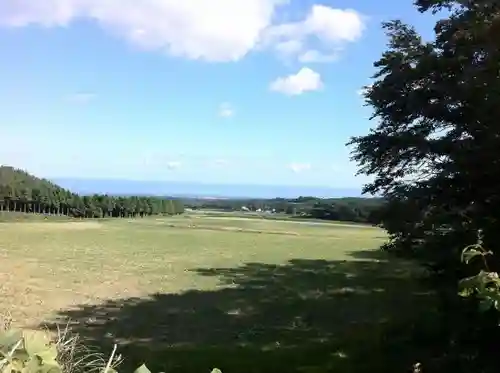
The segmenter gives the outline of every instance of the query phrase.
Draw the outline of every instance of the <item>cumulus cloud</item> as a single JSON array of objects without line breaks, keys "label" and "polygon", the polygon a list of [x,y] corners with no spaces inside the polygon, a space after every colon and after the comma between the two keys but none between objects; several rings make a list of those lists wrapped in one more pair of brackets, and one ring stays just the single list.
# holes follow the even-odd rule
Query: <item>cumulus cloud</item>
[{"label": "cumulus cloud", "polygon": [[1,0],[0,5],[0,23],[9,26],[20,27],[32,24],[38,24],[49,27],[63,26],[79,18],[88,18],[96,21],[104,28],[144,48],[164,50],[173,55],[186,57],[192,59],[203,59],[211,61],[231,61],[240,59],[256,46],[263,30],[270,26],[277,6],[285,2],[284,0],[249,0],[245,1],[223,0],[202,1],[196,0],[39,0]]},{"label": "cumulus cloud", "polygon": [[235,113],[235,111],[231,104],[227,102],[220,104],[218,113],[220,117],[228,118],[233,116]]},{"label": "cumulus cloud", "polygon": [[320,74],[309,68],[305,67],[300,69],[297,73],[284,77],[280,77],[278,78],[270,84],[270,90],[286,94],[287,95],[299,95],[309,91],[316,91],[321,89],[323,85]]},{"label": "cumulus cloud", "polygon": [[[356,41],[360,36],[364,28],[364,19],[358,12],[348,9],[337,9],[322,5],[314,5],[304,20],[281,24],[275,24],[277,9],[288,4],[290,0],[214,0],[208,1],[190,0],[10,0],[0,0],[0,24],[12,27],[21,27],[34,24],[50,27],[64,26],[76,20],[84,18],[96,21],[102,28],[143,48],[165,51],[171,55],[210,61],[237,61],[258,47],[262,49],[270,48],[279,52],[300,57],[310,62],[323,60],[335,50],[346,43]],[[312,49],[309,45],[311,40],[315,40],[323,51]]]},{"label": "cumulus cloud", "polygon": [[331,62],[335,61],[338,57],[338,54],[333,52],[328,54],[323,53],[317,50],[307,50],[298,56],[298,58],[299,62],[306,63],[324,63]]},{"label": "cumulus cloud", "polygon": [[309,170],[311,169],[311,165],[308,163],[301,163],[293,162],[288,165],[288,167],[289,169],[296,173],[298,173]]},{"label": "cumulus cloud", "polygon": [[[270,26],[264,33],[264,42],[281,54],[290,57],[295,57],[301,62],[330,62],[335,60],[342,49],[347,43],[351,43],[360,39],[365,28],[366,17],[352,9],[338,9],[323,5],[313,5],[307,17],[301,21]],[[314,44],[317,48],[310,48]]]}]

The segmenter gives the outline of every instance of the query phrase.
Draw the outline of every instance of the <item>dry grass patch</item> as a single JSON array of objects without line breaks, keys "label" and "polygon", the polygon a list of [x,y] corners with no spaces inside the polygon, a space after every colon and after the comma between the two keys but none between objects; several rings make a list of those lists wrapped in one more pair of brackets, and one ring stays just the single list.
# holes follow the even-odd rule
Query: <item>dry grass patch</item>
[{"label": "dry grass patch", "polygon": [[[293,236],[298,236],[299,234],[298,232],[288,231],[279,231],[267,230],[250,229],[231,226],[223,226],[219,225],[215,226],[204,225],[192,224],[187,225],[183,224],[184,225],[178,224],[168,224],[167,226],[172,228],[189,229],[203,230],[214,231],[223,231],[234,232],[264,234],[284,235]],[[157,223],[160,224],[166,224],[164,223]]]},{"label": "dry grass patch", "polygon": [[8,258],[1,254],[0,259],[3,267],[9,270],[0,272],[0,310],[9,310],[15,326],[25,326],[36,325],[44,320],[54,311],[65,309],[76,304],[94,304],[110,298],[118,298],[125,295],[136,296],[142,294],[144,290],[140,290],[137,278],[118,273],[111,273],[107,272],[99,274],[94,273],[89,277],[74,270],[49,266],[33,258],[29,260]]}]

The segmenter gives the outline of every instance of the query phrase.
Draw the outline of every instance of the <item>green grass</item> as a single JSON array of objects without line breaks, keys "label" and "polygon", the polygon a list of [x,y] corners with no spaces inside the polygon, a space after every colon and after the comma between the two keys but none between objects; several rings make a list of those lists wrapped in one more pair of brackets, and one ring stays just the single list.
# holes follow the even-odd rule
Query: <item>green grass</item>
[{"label": "green grass", "polygon": [[225,372],[314,372],[319,371],[366,372],[378,369],[395,372],[410,368],[417,346],[408,353],[409,333],[415,330],[414,315],[432,301],[414,279],[419,271],[408,263],[391,261],[375,249],[385,240],[385,234],[378,228],[330,224],[314,225],[293,222],[249,219],[220,219],[207,216],[192,215],[185,217],[68,222],[0,223],[0,262],[5,270],[0,272],[0,309],[10,309],[16,325],[31,326],[72,320],[75,330],[92,343],[109,350],[116,341],[126,359],[126,370],[146,360],[153,371],[202,372],[217,366]]}]

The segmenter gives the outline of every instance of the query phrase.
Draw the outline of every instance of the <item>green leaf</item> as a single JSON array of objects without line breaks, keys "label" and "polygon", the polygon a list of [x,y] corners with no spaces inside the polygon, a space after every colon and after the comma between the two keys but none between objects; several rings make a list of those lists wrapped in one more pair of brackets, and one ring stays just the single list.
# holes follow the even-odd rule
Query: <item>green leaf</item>
[{"label": "green leaf", "polygon": [[12,359],[11,363],[11,369],[21,372],[24,367],[24,363],[22,360],[16,359]]},{"label": "green leaf", "polygon": [[8,363],[7,365],[2,368],[1,373],[10,373],[15,370],[14,369],[14,368],[11,363]]},{"label": "green leaf", "polygon": [[16,330],[11,330],[0,333],[0,350],[6,352],[12,348],[17,342],[23,338],[23,336],[22,331]]},{"label": "green leaf", "polygon": [[211,373],[221,373],[223,372],[219,369],[217,368],[213,368],[215,369],[212,369]]},{"label": "green leaf", "polygon": [[467,264],[475,257],[484,255],[484,253],[476,247],[475,246],[471,246],[464,249],[462,253],[462,261]]},{"label": "green leaf", "polygon": [[33,358],[24,363],[26,364],[25,365],[21,372],[24,373],[31,373],[38,372],[41,366],[40,362],[38,358]]},{"label": "green leaf", "polygon": [[149,370],[145,364],[143,364],[135,370],[134,373],[151,373],[151,371]]},{"label": "green leaf", "polygon": [[478,283],[479,279],[477,274],[474,276],[468,277],[460,280],[458,284],[459,290],[459,295],[466,297],[472,295],[474,292],[478,287]]},{"label": "green leaf", "polygon": [[481,270],[476,277],[477,278],[476,282],[476,286],[479,292],[481,293],[489,290],[488,289],[488,288],[494,281],[491,276],[491,272],[487,272],[483,270]]},{"label": "green leaf", "polygon": [[500,311],[500,295],[497,291],[496,293],[492,294],[491,299],[492,297],[493,305],[497,311]]},{"label": "green leaf", "polygon": [[[35,372],[38,373],[62,373],[62,370],[59,364],[55,359],[53,360],[43,360],[39,357],[37,355],[37,358],[32,360],[38,360],[38,368],[36,368]],[[28,373],[32,373],[35,371],[31,371]]]},{"label": "green leaf", "polygon": [[26,362],[30,360],[30,357],[27,352],[23,349],[19,349],[15,351],[12,356],[15,358],[23,361]]},{"label": "green leaf", "polygon": [[48,335],[45,332],[33,330],[24,330],[23,333],[24,341],[24,345],[26,350],[29,355],[34,355],[43,352],[49,348],[50,342]]},{"label": "green leaf", "polygon": [[483,298],[479,303],[479,310],[483,312],[488,310],[493,306],[493,302],[492,300],[488,298]]},{"label": "green leaf", "polygon": [[474,294],[474,290],[471,288],[464,288],[458,292],[461,297],[468,297]]},{"label": "green leaf", "polygon": [[62,369],[57,365],[47,364],[45,364],[41,366],[40,373],[62,373]]},{"label": "green leaf", "polygon": [[47,346],[45,350],[35,353],[36,357],[37,356],[45,363],[54,361],[55,362],[57,358],[57,347],[54,345],[49,345],[51,346]]}]

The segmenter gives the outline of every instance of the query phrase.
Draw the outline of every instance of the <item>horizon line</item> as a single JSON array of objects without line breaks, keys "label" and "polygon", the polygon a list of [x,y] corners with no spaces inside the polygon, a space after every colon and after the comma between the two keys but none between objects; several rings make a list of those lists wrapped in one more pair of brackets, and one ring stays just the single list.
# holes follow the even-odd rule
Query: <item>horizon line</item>
[{"label": "horizon line", "polygon": [[173,180],[151,179],[138,179],[103,177],[60,176],[45,176],[44,178],[51,180],[63,180],[86,181],[108,181],[115,182],[120,181],[124,182],[145,183],[151,182],[156,183],[167,183],[209,185],[247,186],[277,187],[300,187],[338,189],[353,189],[361,191],[364,186],[337,186],[317,184],[267,184],[255,182],[248,182],[244,183],[240,182],[208,182],[196,180]]}]

